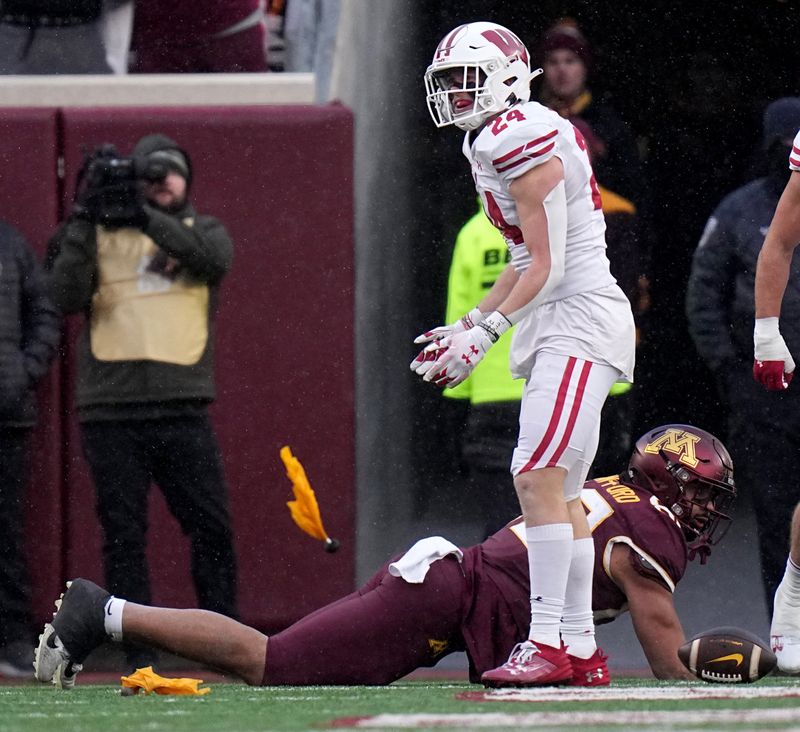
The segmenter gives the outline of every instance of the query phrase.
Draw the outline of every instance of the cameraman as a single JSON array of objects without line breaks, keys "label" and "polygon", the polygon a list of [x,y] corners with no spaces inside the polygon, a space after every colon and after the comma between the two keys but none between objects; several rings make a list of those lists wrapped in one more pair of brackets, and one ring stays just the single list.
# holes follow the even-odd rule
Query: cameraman
[{"label": "cameraman", "polygon": [[[48,256],[53,298],[65,314],[85,312],[87,321],[78,341],[77,404],[83,447],[95,483],[99,516],[104,532],[103,550],[106,580],[112,593],[148,604],[151,599],[145,552],[148,490],[152,481],[160,487],[170,510],[191,542],[193,577],[200,607],[236,617],[235,557],[221,457],[207,410],[215,395],[213,376],[213,316],[218,287],[231,265],[233,244],[224,226],[214,217],[198,215],[187,200],[193,172],[189,155],[167,136],[155,134],[143,137],[135,146],[132,159],[119,157],[113,147],[105,146],[85,161],[72,213],[52,237]],[[132,667],[146,665],[152,659],[129,646],[128,661]]]}]

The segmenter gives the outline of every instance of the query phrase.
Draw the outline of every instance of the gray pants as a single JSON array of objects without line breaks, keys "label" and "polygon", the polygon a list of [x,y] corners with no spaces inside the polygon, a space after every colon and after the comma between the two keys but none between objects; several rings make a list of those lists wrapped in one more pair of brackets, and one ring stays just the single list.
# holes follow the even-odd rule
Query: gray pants
[{"label": "gray pants", "polygon": [[98,23],[61,27],[42,27],[34,28],[0,23],[0,74],[40,74],[108,74],[113,72],[106,61],[106,55]]}]

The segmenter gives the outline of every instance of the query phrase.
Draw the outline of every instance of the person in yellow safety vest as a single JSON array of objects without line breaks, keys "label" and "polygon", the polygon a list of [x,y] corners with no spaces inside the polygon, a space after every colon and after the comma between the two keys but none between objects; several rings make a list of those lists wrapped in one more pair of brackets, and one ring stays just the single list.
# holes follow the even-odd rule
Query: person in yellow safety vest
[{"label": "person in yellow safety vest", "polygon": [[[503,526],[519,511],[510,468],[512,453],[517,443],[519,406],[525,381],[512,379],[509,367],[509,354],[513,328],[504,334],[476,367],[468,379],[454,388],[443,390],[445,398],[468,400],[470,405],[466,427],[461,440],[461,452],[468,478],[470,495],[476,496],[478,513],[484,518],[486,537]],[[479,209],[464,225],[457,236],[450,267],[445,322],[454,322],[481,300],[508,263],[510,254],[501,233],[487,218],[479,204]]]}]

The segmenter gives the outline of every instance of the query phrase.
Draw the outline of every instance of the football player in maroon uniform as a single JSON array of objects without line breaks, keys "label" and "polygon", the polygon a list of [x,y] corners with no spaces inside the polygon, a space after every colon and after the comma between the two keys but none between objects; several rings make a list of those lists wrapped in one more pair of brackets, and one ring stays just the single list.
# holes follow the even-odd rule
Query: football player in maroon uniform
[{"label": "football player in maroon uniform", "polygon": [[[109,638],[147,644],[217,668],[255,685],[374,685],[391,683],[420,667],[432,666],[449,653],[466,650],[472,682],[509,656],[529,623],[529,577],[522,519],[518,518],[482,543],[462,550],[437,536],[419,541],[407,553],[385,564],[363,588],[309,615],[271,637],[227,617],[204,610],[157,608],[126,602],[83,578],[72,581],[51,623],[46,624],[36,652],[35,671],[39,681],[53,681],[59,688],[70,688],[88,653]],[[727,512],[735,496],[732,461],[725,447],[713,435],[689,425],[666,425],[638,439],[628,467],[619,475],[586,482],[581,498],[596,549],[593,583],[594,612],[597,622],[607,622],[629,609],[635,630],[653,672],[658,678],[692,678],[676,655],[685,638],[671,596],[691,557],[704,559],[729,525]],[[608,675],[573,667],[572,686],[608,685]]]}]

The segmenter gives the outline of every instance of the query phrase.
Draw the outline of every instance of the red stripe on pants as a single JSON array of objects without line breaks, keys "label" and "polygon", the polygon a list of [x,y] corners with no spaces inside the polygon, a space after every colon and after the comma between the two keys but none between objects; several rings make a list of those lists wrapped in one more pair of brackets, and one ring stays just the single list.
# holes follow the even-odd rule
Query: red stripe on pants
[{"label": "red stripe on pants", "polygon": [[590,371],[592,366],[592,362],[586,360],[580,375],[575,398],[572,407],[564,435],[558,447],[553,455],[547,463],[547,467],[556,467],[557,463],[567,446],[576,421]]},{"label": "red stripe on pants", "polygon": [[555,432],[563,410],[567,392],[572,373],[577,359],[574,357],[569,357],[558,391],[555,405],[546,431],[541,441],[533,453],[530,459],[520,471],[520,473],[532,470],[544,453],[550,444]]}]

